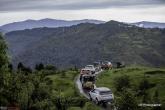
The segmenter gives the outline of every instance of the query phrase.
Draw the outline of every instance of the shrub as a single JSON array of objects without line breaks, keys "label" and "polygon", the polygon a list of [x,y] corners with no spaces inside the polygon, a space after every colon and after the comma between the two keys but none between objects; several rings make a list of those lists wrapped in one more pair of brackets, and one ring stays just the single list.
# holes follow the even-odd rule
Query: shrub
[{"label": "shrub", "polygon": [[84,107],[83,110],[100,110],[98,107],[93,104],[89,102],[86,102]]},{"label": "shrub", "polygon": [[132,93],[130,91],[124,90],[123,92],[122,90],[122,95],[121,96],[117,101],[116,106],[117,104],[117,110],[138,110],[138,105],[136,99]]},{"label": "shrub", "polygon": [[130,81],[129,76],[125,75],[118,77],[114,79],[114,84],[117,91],[122,91],[124,87],[125,88],[131,87],[130,86]]}]

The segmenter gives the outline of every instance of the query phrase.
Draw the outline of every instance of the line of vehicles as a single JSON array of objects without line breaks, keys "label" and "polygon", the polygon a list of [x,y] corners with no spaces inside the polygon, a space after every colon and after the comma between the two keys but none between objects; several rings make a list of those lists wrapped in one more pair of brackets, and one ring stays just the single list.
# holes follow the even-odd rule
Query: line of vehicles
[{"label": "line of vehicles", "polygon": [[96,87],[95,83],[96,79],[96,75],[103,70],[108,69],[112,69],[112,63],[108,61],[103,61],[105,62],[94,62],[93,65],[87,65],[83,68],[81,69],[80,74],[80,81],[82,85],[83,90],[86,91],[89,96],[90,100],[96,102],[96,104],[99,104],[103,102],[109,102],[113,101],[114,97],[113,93],[112,92],[109,88],[105,87]]}]

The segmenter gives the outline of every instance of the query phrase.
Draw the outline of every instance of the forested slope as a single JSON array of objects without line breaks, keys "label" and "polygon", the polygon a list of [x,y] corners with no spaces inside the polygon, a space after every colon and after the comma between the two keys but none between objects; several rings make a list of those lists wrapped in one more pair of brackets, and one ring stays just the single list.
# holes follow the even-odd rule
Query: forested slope
[{"label": "forested slope", "polygon": [[53,64],[59,67],[70,67],[75,65],[80,66],[90,63],[97,60],[110,60],[113,62],[119,61],[123,61],[127,64],[143,65],[152,66],[165,66],[165,29],[149,29],[141,28],[118,22],[114,21],[111,21],[104,24],[92,24],[88,23],[80,24],[75,26],[60,28],[40,28],[36,29],[19,31],[11,32],[6,34],[6,39],[9,45],[9,49],[12,55],[12,60],[15,65],[19,62],[22,62],[30,66],[34,65],[36,63],[42,62],[46,64]]}]

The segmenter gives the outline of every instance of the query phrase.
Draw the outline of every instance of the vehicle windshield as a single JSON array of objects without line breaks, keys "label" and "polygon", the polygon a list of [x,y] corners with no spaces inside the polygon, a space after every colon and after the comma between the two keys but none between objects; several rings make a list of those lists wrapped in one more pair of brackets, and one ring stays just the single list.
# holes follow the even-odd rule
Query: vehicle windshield
[{"label": "vehicle windshield", "polygon": [[94,82],[92,81],[95,81],[95,78],[93,77],[84,77],[84,82],[90,81]]},{"label": "vehicle windshield", "polygon": [[105,95],[112,94],[112,92],[110,91],[100,91],[100,95]]},{"label": "vehicle windshield", "polygon": [[85,74],[86,73],[90,73],[90,71],[88,70],[82,70],[81,72]]},{"label": "vehicle windshield", "polygon": [[94,63],[94,66],[99,66],[101,64],[98,63]]},{"label": "vehicle windshield", "polygon": [[93,68],[93,66],[86,66],[86,68]]}]

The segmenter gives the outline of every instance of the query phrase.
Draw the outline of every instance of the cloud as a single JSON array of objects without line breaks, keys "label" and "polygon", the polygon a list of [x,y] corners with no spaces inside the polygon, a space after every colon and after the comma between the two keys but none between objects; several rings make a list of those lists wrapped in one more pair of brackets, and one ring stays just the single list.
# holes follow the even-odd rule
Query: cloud
[{"label": "cloud", "polygon": [[8,23],[21,21],[29,19],[36,19],[36,20],[40,19],[49,18],[58,19],[71,20],[90,19],[105,20],[103,21],[115,20],[123,22],[133,22],[146,21],[161,22],[165,22],[165,11],[164,13],[165,8],[164,6],[160,6],[158,7],[153,5],[153,8],[138,8],[140,9],[130,7],[124,8],[126,7],[116,8],[98,9],[77,10],[63,10],[45,11],[31,11],[15,12],[5,13],[1,13],[0,20],[0,25],[6,24]]},{"label": "cloud", "polygon": [[25,20],[28,19],[40,19],[44,18],[65,19],[70,20],[81,19],[90,19],[107,20],[105,21],[114,20],[126,22],[144,21],[150,21],[165,22],[165,0],[0,0],[0,15],[1,13],[0,20],[0,25],[1,25],[12,22]]},{"label": "cloud", "polygon": [[0,0],[0,12],[20,11],[37,11],[50,10],[48,11],[55,10],[75,10],[92,9],[102,9],[114,7],[122,7],[135,6],[139,6],[148,5],[146,6],[155,5],[165,4],[165,0],[91,0],[93,1],[87,0]]}]

